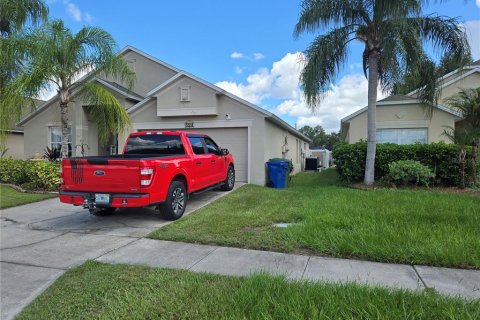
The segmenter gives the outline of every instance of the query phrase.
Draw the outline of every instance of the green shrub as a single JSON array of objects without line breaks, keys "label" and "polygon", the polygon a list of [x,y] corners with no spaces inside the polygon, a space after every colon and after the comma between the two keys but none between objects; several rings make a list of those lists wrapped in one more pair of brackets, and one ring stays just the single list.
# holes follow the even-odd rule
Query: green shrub
[{"label": "green shrub", "polygon": [[28,186],[29,188],[47,190],[56,190],[60,183],[60,164],[44,161],[19,160],[10,158],[2,158],[0,161],[0,181],[6,183]]},{"label": "green shrub", "polygon": [[[434,184],[449,186],[457,186],[460,182],[460,165],[458,161],[458,146],[453,144],[439,143],[434,143],[430,144],[416,144],[408,145],[386,144],[377,144],[375,167],[375,178],[380,179],[388,175],[389,169],[389,164],[396,161],[403,160],[413,160],[417,161],[431,169],[435,176]],[[353,144],[337,144],[333,150],[333,154],[339,175],[342,180],[349,182],[355,182],[362,181],[364,176],[366,151],[367,145],[365,141]],[[468,165],[466,174],[472,174],[472,165]],[[467,153],[472,152],[471,148],[467,148]]]},{"label": "green shrub", "polygon": [[389,164],[389,172],[387,176],[390,181],[396,185],[423,185],[428,187],[430,183],[433,179],[435,175],[430,168],[424,165],[417,161],[411,160],[399,160]]},{"label": "green shrub", "polygon": [[11,158],[0,158],[0,181],[6,183],[14,184],[19,185],[24,183],[29,181],[28,180],[26,166],[27,162],[22,160],[18,160]]}]

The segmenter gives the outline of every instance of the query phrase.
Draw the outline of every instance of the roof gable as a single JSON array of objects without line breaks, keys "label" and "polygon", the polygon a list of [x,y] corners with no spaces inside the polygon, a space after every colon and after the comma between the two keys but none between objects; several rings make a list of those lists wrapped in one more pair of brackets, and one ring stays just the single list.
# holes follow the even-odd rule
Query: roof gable
[{"label": "roof gable", "polygon": [[[389,99],[388,98],[377,101],[377,107],[388,106],[409,105],[413,105],[418,104],[419,106],[423,103],[419,100],[414,98],[407,97],[410,99]],[[341,119],[341,123],[349,122],[350,120],[367,111],[368,109],[368,105],[347,116]],[[450,114],[458,118],[462,118],[461,114],[447,107],[440,105],[435,105],[434,108]]]}]

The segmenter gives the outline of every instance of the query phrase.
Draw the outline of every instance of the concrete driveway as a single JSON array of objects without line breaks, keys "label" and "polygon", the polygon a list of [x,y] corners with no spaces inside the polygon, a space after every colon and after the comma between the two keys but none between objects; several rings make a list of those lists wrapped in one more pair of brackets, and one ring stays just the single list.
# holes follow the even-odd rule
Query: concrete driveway
[{"label": "concrete driveway", "polygon": [[[105,217],[99,217],[91,215],[84,209],[60,203],[58,199],[51,199],[45,201],[29,204],[0,211],[1,231],[0,255],[1,319],[11,319],[36,297],[40,293],[68,269],[81,264],[88,259],[96,259],[114,250],[122,247],[145,236],[154,230],[171,222],[162,220],[159,214],[153,210],[144,208],[138,209],[118,209],[114,215]],[[227,192],[211,191],[200,195],[192,196],[189,200],[186,215],[211,202],[229,193]]]}]

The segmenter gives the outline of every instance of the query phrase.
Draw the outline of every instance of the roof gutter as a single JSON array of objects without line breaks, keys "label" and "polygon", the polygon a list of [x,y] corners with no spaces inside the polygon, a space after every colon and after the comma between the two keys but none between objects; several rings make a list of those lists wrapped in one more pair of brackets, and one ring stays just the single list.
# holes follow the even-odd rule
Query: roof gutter
[{"label": "roof gutter", "polygon": [[294,128],[286,122],[274,114],[272,113],[270,113],[270,115],[266,117],[266,118],[279,125],[291,133],[305,140],[310,143],[312,142],[312,140]]}]

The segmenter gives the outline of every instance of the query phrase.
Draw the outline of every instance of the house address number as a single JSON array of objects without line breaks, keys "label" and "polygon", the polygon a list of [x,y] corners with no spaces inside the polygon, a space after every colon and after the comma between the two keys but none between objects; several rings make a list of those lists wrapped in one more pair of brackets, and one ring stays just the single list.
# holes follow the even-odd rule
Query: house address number
[{"label": "house address number", "polygon": [[194,122],[192,121],[186,121],[185,124],[185,128],[194,128]]}]

